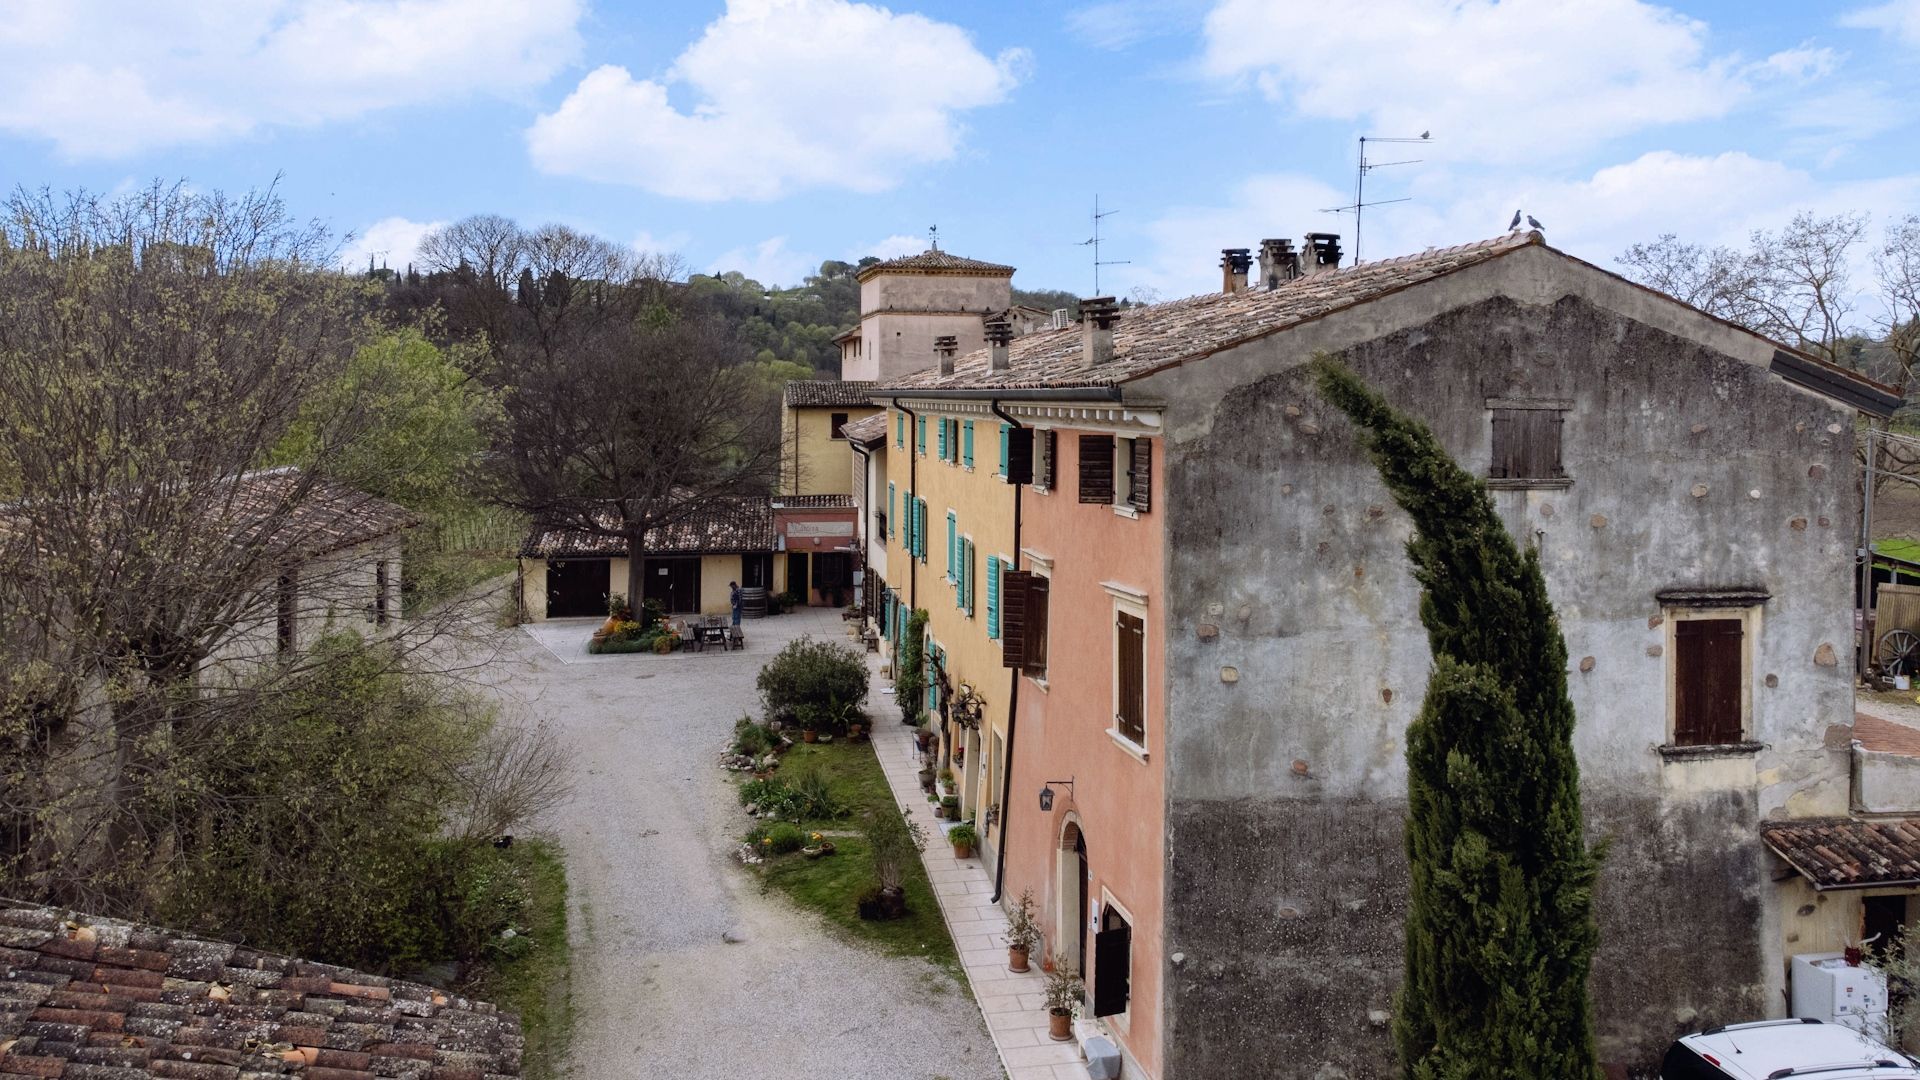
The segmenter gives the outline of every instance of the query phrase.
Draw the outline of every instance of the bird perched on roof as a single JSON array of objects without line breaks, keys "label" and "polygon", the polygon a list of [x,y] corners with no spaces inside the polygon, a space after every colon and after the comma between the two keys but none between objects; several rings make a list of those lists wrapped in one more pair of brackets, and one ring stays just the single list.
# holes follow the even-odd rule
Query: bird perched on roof
[{"label": "bird perched on roof", "polygon": [[1523,212],[1517,208],[1509,225],[1509,231],[1513,231],[1518,229],[1523,219]]},{"label": "bird perched on roof", "polygon": [[1544,231],[1544,226],[1538,220],[1531,215],[1527,215],[1526,220],[1530,228],[1536,231]]},{"label": "bird perched on roof", "polygon": [[1543,231],[1544,227],[1539,221],[1530,214],[1526,214],[1517,208],[1509,224],[1509,231],[1517,231],[1520,227],[1523,220],[1531,230]]}]

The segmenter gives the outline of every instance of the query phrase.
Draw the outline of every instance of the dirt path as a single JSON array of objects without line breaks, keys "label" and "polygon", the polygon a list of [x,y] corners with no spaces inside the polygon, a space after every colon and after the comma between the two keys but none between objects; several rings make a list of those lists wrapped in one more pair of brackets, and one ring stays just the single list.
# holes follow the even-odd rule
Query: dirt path
[{"label": "dirt path", "polygon": [[784,1080],[990,1080],[1001,1075],[995,1052],[972,1000],[949,976],[924,961],[881,956],[855,945],[760,887],[730,853],[746,822],[716,758],[738,717],[757,708],[754,674],[786,640],[805,632],[838,638],[843,627],[835,611],[809,611],[748,624],[749,648],[745,652],[587,658],[582,654],[589,624],[546,624],[536,639],[522,630],[506,631],[488,679],[502,695],[549,719],[571,748],[573,795],[546,826],[568,853],[575,1036],[568,1075],[579,1080],[780,1078]]}]

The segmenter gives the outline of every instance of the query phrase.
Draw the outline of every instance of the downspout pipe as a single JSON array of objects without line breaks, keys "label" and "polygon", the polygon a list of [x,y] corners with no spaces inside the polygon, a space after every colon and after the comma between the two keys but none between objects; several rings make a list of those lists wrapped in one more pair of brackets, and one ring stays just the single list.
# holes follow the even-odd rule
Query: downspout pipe
[{"label": "downspout pipe", "polygon": [[869,566],[870,535],[867,531],[870,527],[873,502],[871,471],[871,451],[863,445],[850,440],[849,444],[852,450],[862,457],[861,494],[859,504],[865,511],[856,515],[855,552],[862,574],[863,621],[862,630],[866,629],[865,612],[870,611],[874,600],[871,594],[872,584],[866,572]]},{"label": "downspout pipe", "polygon": [[[1016,732],[1018,715],[1018,701],[1022,669],[1009,667],[1008,732],[1002,780],[999,841],[996,845],[996,864],[991,902],[999,903],[1002,898],[1009,822],[1012,806],[1010,795],[1014,757],[1017,746]],[[1024,484],[1013,483],[1015,502],[1014,507],[1012,554],[1016,570],[1021,558],[1022,502]],[[1015,429],[1026,427],[1004,410],[998,399],[989,401],[990,411]],[[1004,579],[1001,592],[1004,597]]]}]

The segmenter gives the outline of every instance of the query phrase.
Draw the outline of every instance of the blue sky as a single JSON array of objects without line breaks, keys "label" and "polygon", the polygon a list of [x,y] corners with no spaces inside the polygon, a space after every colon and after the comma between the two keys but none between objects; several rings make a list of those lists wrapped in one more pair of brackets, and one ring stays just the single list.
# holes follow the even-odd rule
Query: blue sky
[{"label": "blue sky", "polygon": [[829,0],[616,3],[590,0],[69,0],[0,0],[0,182],[110,190],[157,177],[233,189],[281,180],[290,207],[352,235],[343,257],[405,262],[423,229],[479,211],[574,225],[621,241],[678,252],[693,271],[735,268],[788,285],[822,259],[919,250],[934,223],[949,250],[1018,265],[1017,284],[1092,292],[1087,216],[1096,193],[1108,208],[1103,292],[1173,297],[1216,286],[1218,249],[1322,228],[1352,236],[1352,221],[1320,212],[1351,200],[1357,135],[1434,135],[1428,146],[1382,146],[1376,160],[1422,159],[1372,173],[1369,197],[1410,198],[1369,212],[1363,255],[1375,258],[1498,234],[1517,205],[1542,219],[1550,242],[1607,266],[1626,244],[1670,231],[1700,242],[1737,242],[1802,210],[1870,212],[1878,225],[1920,208],[1920,0],[1650,4],[1634,0],[1379,0],[1353,4],[1231,0],[1105,0],[1093,3],[905,2],[886,7]]}]

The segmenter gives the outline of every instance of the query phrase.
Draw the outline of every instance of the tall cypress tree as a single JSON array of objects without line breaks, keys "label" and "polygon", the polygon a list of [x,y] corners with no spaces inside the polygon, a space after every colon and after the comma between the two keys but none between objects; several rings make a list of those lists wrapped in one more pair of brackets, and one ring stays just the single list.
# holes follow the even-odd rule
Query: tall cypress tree
[{"label": "tall cypress tree", "polygon": [[1587,982],[1597,938],[1591,899],[1600,856],[1585,843],[1572,739],[1575,715],[1566,687],[1566,651],[1535,550],[1520,551],[1500,520],[1482,482],[1454,462],[1424,424],[1397,411],[1346,368],[1323,355],[1313,364],[1321,393],[1351,419],[1388,489],[1417,527],[1408,545],[1435,664],[1425,699],[1407,735],[1408,807],[1405,831],[1411,896],[1405,929],[1405,977],[1396,1012],[1395,1035],[1407,1080],[1597,1080]]}]

